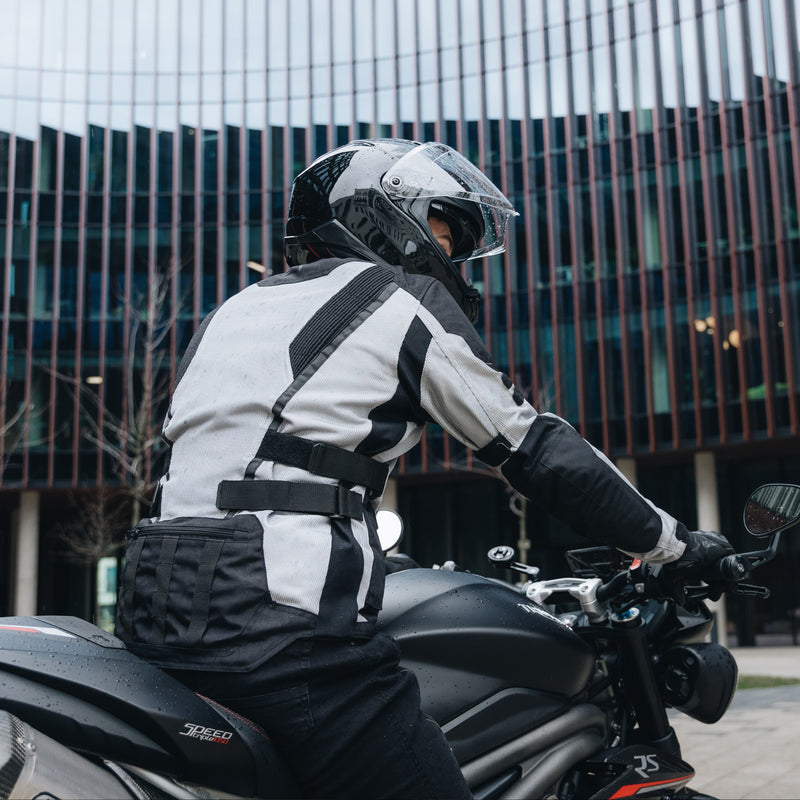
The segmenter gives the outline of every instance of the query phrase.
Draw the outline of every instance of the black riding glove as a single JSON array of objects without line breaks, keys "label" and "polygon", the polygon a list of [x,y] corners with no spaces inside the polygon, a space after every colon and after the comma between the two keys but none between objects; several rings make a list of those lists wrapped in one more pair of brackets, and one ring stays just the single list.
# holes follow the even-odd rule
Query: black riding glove
[{"label": "black riding glove", "polygon": [[711,567],[726,556],[732,555],[735,551],[725,536],[717,532],[695,531],[688,531],[680,525],[676,536],[687,544],[681,557],[675,561],[665,565],[666,571],[679,578],[700,578],[709,577]]}]

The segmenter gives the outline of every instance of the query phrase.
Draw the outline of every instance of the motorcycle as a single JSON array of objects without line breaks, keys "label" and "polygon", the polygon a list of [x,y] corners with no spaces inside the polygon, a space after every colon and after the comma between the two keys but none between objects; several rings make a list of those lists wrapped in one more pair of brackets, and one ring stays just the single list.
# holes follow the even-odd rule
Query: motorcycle
[{"label": "motorcycle", "polygon": [[[745,505],[744,522],[749,533],[768,540],[765,549],[729,556],[717,564],[712,582],[690,587],[669,577],[669,571],[634,561],[608,548],[587,548],[567,553],[572,576],[540,581],[537,568],[516,562],[513,548],[499,546],[489,552],[490,563],[525,575],[522,584],[463,571],[451,563],[425,570],[400,557],[389,575],[379,627],[399,641],[404,665],[418,675],[424,710],[442,726],[476,798],[547,798],[551,800],[613,800],[630,797],[704,798],[688,787],[695,771],[684,761],[666,710],[671,707],[711,725],[724,715],[736,690],[737,663],[723,646],[706,640],[714,622],[706,602],[725,592],[767,597],[768,588],[742,583],[752,571],[776,556],[781,532],[800,522],[800,486],[769,484],[756,490]],[[186,688],[164,672],[129,653],[119,639],[76,617],[0,618],[0,798],[183,798],[290,797],[298,794],[267,734],[245,718]]]}]

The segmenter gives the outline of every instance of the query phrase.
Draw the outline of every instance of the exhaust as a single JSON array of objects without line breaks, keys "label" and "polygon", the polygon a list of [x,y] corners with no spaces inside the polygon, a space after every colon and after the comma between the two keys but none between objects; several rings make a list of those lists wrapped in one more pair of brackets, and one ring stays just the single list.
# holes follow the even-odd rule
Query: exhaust
[{"label": "exhaust", "polygon": [[117,777],[104,768],[53,740],[6,711],[0,711],[0,800],[23,800],[41,795],[56,800],[63,798],[85,798],[89,800],[129,800],[136,797]]}]

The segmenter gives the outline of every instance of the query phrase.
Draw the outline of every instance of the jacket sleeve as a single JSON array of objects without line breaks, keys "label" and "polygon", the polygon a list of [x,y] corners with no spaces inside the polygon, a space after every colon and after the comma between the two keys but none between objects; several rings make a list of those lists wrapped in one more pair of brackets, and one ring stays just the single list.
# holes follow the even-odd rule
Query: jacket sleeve
[{"label": "jacket sleeve", "polygon": [[424,412],[451,434],[476,451],[476,455],[492,467],[497,468],[510,485],[537,506],[550,513],[588,537],[654,563],[669,562],[681,557],[687,530],[671,516],[645,499],[603,454],[590,445],[564,420],[552,414],[538,414],[507,377],[494,368],[479,336],[443,288],[433,287],[424,295],[418,317],[427,332],[424,358],[419,377],[419,400]]}]

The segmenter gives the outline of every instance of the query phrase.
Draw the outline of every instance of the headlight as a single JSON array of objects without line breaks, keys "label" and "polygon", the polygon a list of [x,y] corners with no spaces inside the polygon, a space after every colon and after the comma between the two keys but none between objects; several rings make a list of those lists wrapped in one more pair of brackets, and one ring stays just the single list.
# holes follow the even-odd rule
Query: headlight
[{"label": "headlight", "polygon": [[675,645],[664,653],[659,670],[662,692],[665,699],[671,706],[702,722],[710,724],[717,722],[724,714],[732,699],[736,689],[738,670],[735,660],[730,652],[720,645],[711,643]]}]

